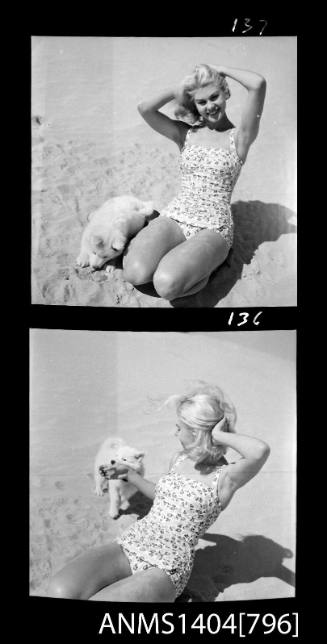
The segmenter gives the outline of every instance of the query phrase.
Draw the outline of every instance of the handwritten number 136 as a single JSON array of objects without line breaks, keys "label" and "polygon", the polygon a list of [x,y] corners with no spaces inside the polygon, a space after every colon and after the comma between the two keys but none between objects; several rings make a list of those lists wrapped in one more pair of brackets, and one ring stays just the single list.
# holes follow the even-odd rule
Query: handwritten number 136
[{"label": "handwritten number 136", "polygon": [[[242,21],[243,20],[243,25],[245,28],[240,32],[243,34],[249,31],[254,28],[254,26],[251,22],[251,18],[245,18],[240,20]],[[261,29],[259,33],[259,36],[261,36],[268,23],[266,20],[259,20],[259,23],[264,23],[264,25]],[[233,24],[232,31],[235,32],[235,30],[238,24],[239,20],[240,19],[236,18]]]},{"label": "handwritten number 136", "polygon": [[[261,323],[258,319],[262,312],[263,311],[259,311],[254,317],[253,320],[249,320],[249,313],[247,312],[239,312],[235,314],[239,317],[241,317],[241,321],[236,324],[236,326],[241,326],[249,321],[253,323],[256,327],[257,326]],[[229,317],[228,321],[228,325],[231,326],[234,319],[234,312],[232,312]]]}]

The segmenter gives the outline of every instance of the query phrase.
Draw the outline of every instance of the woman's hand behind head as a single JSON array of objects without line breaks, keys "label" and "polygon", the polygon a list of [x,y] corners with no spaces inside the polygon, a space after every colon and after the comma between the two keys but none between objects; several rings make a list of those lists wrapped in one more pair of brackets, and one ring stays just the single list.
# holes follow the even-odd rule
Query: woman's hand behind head
[{"label": "woman's hand behind head", "polygon": [[224,415],[221,420],[216,424],[212,430],[212,439],[213,443],[220,443],[219,439],[219,435],[220,437],[222,432],[223,433],[229,432],[229,424],[227,419]]}]

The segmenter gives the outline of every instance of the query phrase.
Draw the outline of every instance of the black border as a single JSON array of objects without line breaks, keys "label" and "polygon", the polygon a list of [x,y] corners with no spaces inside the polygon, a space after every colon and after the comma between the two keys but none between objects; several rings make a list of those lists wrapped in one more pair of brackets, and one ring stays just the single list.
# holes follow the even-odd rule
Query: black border
[{"label": "black border", "polygon": [[76,307],[32,305],[29,318],[31,327],[78,329],[85,330],[156,331],[242,331],[287,330],[296,328],[299,314],[297,307],[259,307],[206,309],[194,308],[173,309],[167,308],[148,309],[91,307]]},{"label": "black border", "polygon": [[[31,634],[34,641],[54,640],[80,637],[88,642],[101,640],[98,630],[105,612],[109,610],[112,615],[122,612],[127,616],[132,612],[143,612],[145,616],[150,616],[155,612],[160,615],[165,612],[177,614],[185,613],[188,619],[195,619],[198,614],[218,613],[222,618],[232,612],[236,614],[242,611],[279,614],[299,612],[300,641],[304,635],[303,619],[308,598],[304,593],[303,563],[305,555],[305,535],[302,528],[305,519],[302,505],[298,502],[304,493],[304,483],[300,474],[304,471],[304,456],[300,441],[298,441],[297,542],[297,581],[295,598],[250,601],[180,604],[104,604],[96,602],[80,602],[28,596],[28,580],[23,594],[23,603],[28,613],[28,623],[21,624],[22,632]],[[146,309],[65,307],[30,305],[31,284],[29,276],[21,297],[24,312],[22,326],[24,339],[28,342],[29,328],[50,328],[135,331],[237,331],[236,326],[230,327],[228,321],[231,312],[239,313],[242,309]],[[141,28],[140,7],[136,7],[137,18],[131,13],[132,9],[128,7],[130,26],[125,21],[123,30],[115,24],[114,32],[94,29],[87,16],[88,28],[80,30],[72,20],[72,28],[60,15],[57,28],[52,16],[48,25],[37,26],[37,20],[28,33],[23,35],[23,61],[26,65],[27,95],[30,101],[30,36],[39,35],[146,36],[173,35],[176,28],[178,36],[202,36],[201,29],[206,24],[201,21],[202,7],[187,7],[191,14],[187,25],[181,29],[168,18],[166,26],[160,7],[152,7],[153,22],[150,28]],[[297,329],[298,420],[305,408],[301,397],[304,393],[302,349],[304,324],[302,294],[299,292],[300,299],[298,307],[282,307],[246,308],[252,317],[262,309],[261,324],[257,326],[247,324],[239,327],[239,331]],[[273,18],[265,12],[238,11],[235,7],[234,15],[252,15],[270,20],[264,36],[299,36],[299,22],[297,11],[289,18],[283,13]],[[218,11],[217,20],[210,21],[205,36],[230,36],[230,16],[220,16]],[[148,637],[166,641],[184,639],[180,632],[175,632],[171,635],[131,635],[124,631],[123,639]],[[26,174],[27,198],[25,202],[30,206],[30,134],[27,138]],[[263,636],[262,632],[247,637],[253,641],[288,641],[288,636]],[[215,636],[225,640],[235,641],[239,638],[226,633],[213,636],[195,636],[201,641],[214,641]],[[25,245],[23,255],[26,259],[26,275],[30,275],[30,258]],[[26,219],[27,230],[26,238],[31,241],[29,218],[27,214]],[[30,130],[30,115],[27,115],[27,128],[23,135],[23,139]],[[302,240],[299,236],[298,248],[301,255]],[[298,278],[301,283],[301,270],[298,264]],[[102,637],[112,636],[108,630]],[[18,320],[20,329],[22,320]],[[188,630],[187,637],[192,635]]]},{"label": "black border", "polygon": [[[267,24],[264,28],[262,36],[296,36],[299,32],[299,27],[302,17],[299,9],[292,11],[288,16],[285,6],[279,8],[275,6],[273,12],[269,6],[262,6],[261,2],[257,8],[254,3],[248,3],[246,8],[242,2],[240,9],[235,1],[227,13],[226,6],[219,5],[208,6],[207,13],[203,6],[189,4],[184,6],[168,7],[161,6],[155,7],[144,2],[142,5],[130,5],[121,7],[121,15],[119,5],[106,16],[106,8],[99,7],[99,13],[92,12],[87,8],[83,9],[79,4],[79,12],[71,16],[67,11],[64,17],[58,12],[48,16],[32,8],[30,15],[26,22],[29,27],[29,34],[47,36],[53,35],[114,37],[123,36],[156,37],[160,36],[199,37],[224,37],[237,36],[250,37],[259,36],[260,30],[264,27],[260,20],[266,20]],[[246,17],[250,17],[253,29],[243,33],[241,26]],[[238,23],[233,33],[232,27],[237,17]]]},{"label": "black border", "polygon": [[[298,641],[303,633],[302,610],[305,606],[295,599],[258,600],[243,602],[227,602],[180,604],[142,604],[98,602],[83,602],[76,600],[66,600],[31,597],[29,602],[31,614],[37,617],[38,633],[47,638],[48,634],[54,637],[83,637],[83,642],[108,641],[126,640],[147,641],[188,641],[191,637],[195,642],[240,641],[270,642],[281,641]],[[198,622],[201,614],[205,625],[210,614],[218,614],[222,625],[232,613],[235,618],[235,634],[227,629],[220,629],[219,634],[211,634],[206,628],[201,636],[193,623]],[[264,635],[265,627],[259,622],[265,614],[273,614],[277,621],[284,615],[293,625],[289,636],[275,632],[270,635]],[[158,628],[153,627],[147,634],[144,628],[138,634],[137,627],[140,613],[149,625],[156,614]],[[257,626],[251,634],[242,638],[237,635],[241,632],[247,633],[246,628],[250,629],[253,618],[240,616],[240,613],[260,614]],[[119,632],[119,614],[123,614],[124,619],[130,622],[133,612],[135,617],[134,632],[130,633],[123,623]],[[162,620],[165,614],[169,615],[168,619],[173,624],[173,631],[167,633],[168,625]],[[104,621],[109,625],[108,613],[112,626],[105,626],[102,633],[99,632]],[[185,614],[185,632],[182,631],[181,614]],[[218,626],[214,617],[211,623],[212,631]],[[294,635],[297,631],[301,634],[296,640]],[[298,613],[298,618],[293,617],[293,613]],[[240,632],[240,618],[242,623]]]}]

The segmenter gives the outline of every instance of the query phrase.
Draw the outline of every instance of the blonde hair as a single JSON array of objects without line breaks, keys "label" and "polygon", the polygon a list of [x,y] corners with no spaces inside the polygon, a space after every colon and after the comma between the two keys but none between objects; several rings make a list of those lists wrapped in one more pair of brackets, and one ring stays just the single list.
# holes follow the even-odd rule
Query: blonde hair
[{"label": "blonde hair", "polygon": [[195,441],[190,445],[182,450],[193,458],[198,465],[216,465],[228,449],[226,447],[214,442],[212,435],[212,431],[216,424],[224,419],[224,421],[220,429],[226,432],[235,432],[236,411],[234,406],[224,393],[219,387],[200,381],[198,385],[192,389],[189,393],[182,395],[177,395],[169,397],[166,403],[174,403],[177,414],[180,420],[191,430],[196,432]]},{"label": "blonde hair", "polygon": [[217,89],[222,89],[225,95],[226,101],[230,96],[230,90],[224,75],[220,74],[218,71],[206,64],[201,64],[196,66],[191,74],[183,79],[181,95],[176,99],[177,105],[174,111],[176,117],[180,119],[184,119],[188,122],[193,125],[196,123],[200,124],[201,120],[193,98],[193,92],[200,88],[207,86],[205,85],[213,84],[217,86]]}]

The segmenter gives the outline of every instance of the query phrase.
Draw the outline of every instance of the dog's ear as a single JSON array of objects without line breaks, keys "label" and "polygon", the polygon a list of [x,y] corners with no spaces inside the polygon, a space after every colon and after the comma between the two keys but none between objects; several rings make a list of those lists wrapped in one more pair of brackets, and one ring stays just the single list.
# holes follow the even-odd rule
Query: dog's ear
[{"label": "dog's ear", "polygon": [[125,247],[127,240],[125,237],[121,236],[114,238],[113,242],[112,242],[111,246],[114,251],[122,251]]},{"label": "dog's ear", "polygon": [[144,215],[145,216],[149,215],[148,216],[152,214],[154,209],[152,200],[148,202],[140,202],[137,206],[136,211],[140,214]]},{"label": "dog's ear", "polygon": [[134,456],[138,459],[142,459],[145,455],[145,452],[139,452]]},{"label": "dog's ear", "polygon": [[97,210],[90,212],[87,216],[86,218],[88,222],[91,221],[91,220],[97,211]]},{"label": "dog's ear", "polygon": [[96,248],[103,248],[104,244],[104,242],[103,238],[99,235],[93,235],[93,242]]}]

